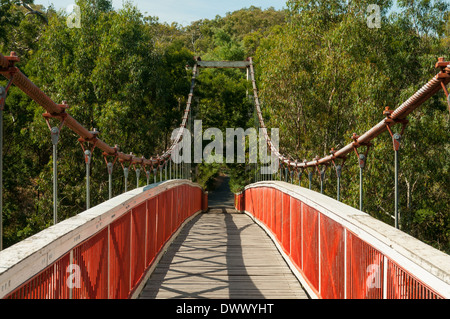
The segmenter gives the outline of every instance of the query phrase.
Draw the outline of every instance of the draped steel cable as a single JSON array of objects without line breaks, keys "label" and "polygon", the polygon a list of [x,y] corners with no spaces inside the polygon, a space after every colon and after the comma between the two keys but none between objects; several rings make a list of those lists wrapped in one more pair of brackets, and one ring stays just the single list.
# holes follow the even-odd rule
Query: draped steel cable
[{"label": "draped steel cable", "polygon": [[[389,115],[391,120],[387,125],[385,118],[377,124],[345,146],[335,151],[330,155],[308,161],[293,161],[288,157],[282,154],[273,144],[267,132],[261,110],[256,83],[252,57],[248,58],[251,82],[253,87],[255,106],[260,126],[263,130],[264,136],[271,150],[282,163],[294,168],[305,168],[329,163],[338,158],[343,158],[357,147],[366,144],[379,135],[387,130],[389,126],[395,125],[427,100],[450,82],[450,63],[440,59],[436,66],[442,70]],[[179,130],[170,147],[159,157],[147,159],[118,151],[116,147],[112,147],[101,140],[95,134],[84,127],[66,112],[66,107],[62,104],[57,104],[24,75],[14,64],[19,60],[13,51],[10,56],[5,56],[0,53],[0,73],[9,80],[13,77],[12,82],[37,103],[45,109],[53,116],[65,116],[65,125],[87,142],[93,144],[107,154],[114,155],[119,159],[145,165],[159,165],[170,159],[172,150],[180,141],[184,130]],[[197,58],[193,68],[190,91],[180,127],[185,128],[190,113],[196,78],[198,74],[198,62],[201,58]]]},{"label": "draped steel cable", "polygon": [[[175,145],[180,141],[182,134],[182,130],[180,130],[176,138],[168,149],[161,156],[149,159],[128,154],[118,151],[118,147],[112,147],[100,139],[94,132],[87,129],[75,119],[66,112],[67,105],[63,104],[57,104],[31,81],[28,77],[23,74],[14,64],[20,60],[13,51],[10,56],[5,56],[0,53],[0,73],[8,80],[12,79],[12,83],[19,88],[33,100],[42,107],[53,117],[64,117],[64,125],[68,127],[74,132],[79,135],[81,140],[89,143],[102,150],[104,154],[114,156],[123,161],[128,161],[135,164],[150,165],[150,166],[163,164],[170,159],[170,154]],[[191,87],[181,125],[182,129],[186,127],[186,122],[189,116],[196,76],[197,74],[197,65],[195,64],[193,70],[193,74],[191,82]]]},{"label": "draped steel cable", "polygon": [[278,158],[281,162],[293,168],[301,168],[312,167],[323,164],[327,164],[337,158],[344,158],[347,154],[352,152],[356,148],[362,145],[366,145],[376,137],[387,130],[391,126],[401,122],[412,112],[432,96],[445,87],[450,81],[450,62],[445,62],[441,57],[435,68],[441,68],[440,72],[418,90],[414,94],[398,107],[390,113],[389,117],[390,121],[388,122],[384,119],[361,135],[354,138],[354,141],[339,149],[334,151],[329,155],[309,161],[293,161],[281,154],[277,148],[273,144],[267,133],[260,106],[254,73],[252,58],[250,56],[249,61],[250,74],[253,87],[255,106],[260,124],[260,127],[264,129],[264,136],[271,150]]}]

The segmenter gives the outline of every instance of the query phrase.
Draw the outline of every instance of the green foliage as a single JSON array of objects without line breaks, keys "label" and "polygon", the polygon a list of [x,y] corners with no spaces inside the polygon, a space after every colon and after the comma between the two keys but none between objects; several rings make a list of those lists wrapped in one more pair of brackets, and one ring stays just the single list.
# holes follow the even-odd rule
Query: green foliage
[{"label": "green foliage", "polygon": [[[130,3],[125,3],[123,9],[115,11],[110,0],[78,0],[82,15],[82,28],[67,28],[65,14],[36,4],[31,6],[47,15],[48,25],[36,15],[25,15],[28,11],[15,0],[0,0],[0,48],[3,55],[15,50],[21,58],[19,68],[58,104],[65,100],[70,106],[69,113],[86,127],[99,129],[102,140],[111,145],[118,144],[121,151],[148,157],[159,154],[169,146],[172,129],[179,126],[188,96],[194,55],[206,60],[243,60],[253,55],[263,115],[267,126],[280,128],[280,152],[301,160],[327,155],[332,147],[339,148],[349,143],[353,132],[361,134],[382,119],[384,106],[397,107],[435,74],[434,64],[439,56],[448,56],[450,28],[449,5],[443,0],[398,1],[399,12],[389,13],[393,0],[324,1],[287,0],[287,10],[262,9],[251,6],[211,20],[203,19],[184,26],[159,23],[157,17],[143,15]],[[449,172],[449,116],[443,94],[437,94],[407,118],[410,122],[403,137],[400,155],[400,208],[402,229],[443,251],[450,251]],[[5,247],[10,245],[52,224],[52,148],[49,131],[42,116],[43,110],[18,89],[12,86],[7,99],[4,115],[5,134],[4,157],[4,209]],[[243,70],[227,70],[202,69],[194,91],[193,116],[203,121],[203,128],[215,127],[220,129],[257,127],[252,100],[252,88]],[[394,187],[392,141],[387,133],[373,142],[364,174],[364,211],[392,225]],[[74,133],[63,127],[58,147],[59,211],[61,220],[85,210],[85,169],[82,151]],[[216,176],[225,171],[230,177],[231,191],[238,192],[255,177],[255,165],[203,163],[193,167],[196,181],[209,190]],[[91,207],[108,197],[107,172],[100,150],[94,149],[91,177]],[[350,155],[345,164],[341,182],[341,199],[348,204],[357,208],[359,170],[355,156]],[[378,4],[382,10],[382,28],[372,29],[366,25],[368,4]],[[335,171],[329,167],[326,172],[325,194],[334,197],[336,186]],[[114,196],[125,189],[121,169],[117,162],[113,174]],[[131,171],[128,188],[134,187],[134,175]],[[313,180],[313,189],[319,189],[317,173]],[[301,186],[309,184],[303,175]]]},{"label": "green foliage", "polygon": [[223,168],[223,165],[218,163],[207,163],[203,162],[200,164],[198,164],[197,169],[197,177],[195,181],[195,182],[199,184],[206,190],[211,190],[214,185],[214,178],[217,177]]}]

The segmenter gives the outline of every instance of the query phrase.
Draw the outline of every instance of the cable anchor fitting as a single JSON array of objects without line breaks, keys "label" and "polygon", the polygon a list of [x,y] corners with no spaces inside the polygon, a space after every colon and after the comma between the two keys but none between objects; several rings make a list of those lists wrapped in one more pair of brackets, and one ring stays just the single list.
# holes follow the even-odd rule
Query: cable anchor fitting
[{"label": "cable anchor fitting", "polygon": [[[85,138],[81,137],[77,140],[81,143],[80,144],[85,156],[85,162],[86,164],[90,164],[92,155],[97,143],[98,139],[97,137],[100,132],[96,130],[96,128],[93,129],[95,130],[88,132],[93,136],[89,138]],[[85,142],[89,142],[93,144],[90,150],[89,149],[85,149],[84,144]]]},{"label": "cable anchor fitting", "polygon": [[[358,141],[359,137],[356,133],[353,133],[352,137],[351,137],[353,141],[352,145],[355,153],[356,153],[358,160],[358,161],[360,168],[364,168],[366,163],[368,153],[371,146],[373,146],[373,144],[369,142],[362,143]],[[360,154],[357,149],[360,146],[366,146],[366,150],[364,154]]]},{"label": "cable anchor fitting", "polygon": [[[382,114],[386,116],[385,122],[386,126],[386,127],[391,136],[393,143],[393,147],[394,151],[398,151],[400,147],[400,141],[402,136],[403,136],[406,126],[409,122],[406,118],[404,119],[393,119],[391,118],[392,110],[389,109],[389,107],[385,107],[385,109]],[[396,123],[401,123],[402,125],[401,133],[393,133],[390,126]]]},{"label": "cable anchor fitting", "polygon": [[[118,156],[118,152],[119,148],[117,144],[114,147],[114,153],[110,153],[104,152],[102,154],[104,158],[105,162],[107,166],[108,174],[111,175],[113,170],[113,168],[117,160]],[[113,162],[108,162],[107,157],[108,156],[112,156],[115,158],[111,161]]]},{"label": "cable anchor fitting", "polygon": [[[341,176],[342,170],[344,166],[345,162],[347,158],[346,156],[340,156],[338,157],[335,155],[336,151],[333,147],[330,151],[331,156],[332,154],[332,158],[331,160],[336,172],[338,178],[342,177]],[[338,158],[342,159],[341,164],[336,164],[335,160],[337,159]]]}]

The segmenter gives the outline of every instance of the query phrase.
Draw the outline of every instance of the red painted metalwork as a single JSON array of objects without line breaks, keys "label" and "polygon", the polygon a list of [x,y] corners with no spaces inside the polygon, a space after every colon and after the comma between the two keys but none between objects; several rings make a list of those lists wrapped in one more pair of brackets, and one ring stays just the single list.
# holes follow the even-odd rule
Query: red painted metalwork
[{"label": "red painted metalwork", "polygon": [[203,192],[200,188],[189,185],[179,185],[137,204],[117,219],[80,244],[74,247],[55,262],[50,265],[9,294],[6,298],[15,299],[42,299],[46,298],[57,299],[92,299],[97,298],[104,299],[109,298],[120,299],[129,298],[155,260],[161,248],[180,226],[184,220],[200,210],[202,205]]},{"label": "red painted metalwork", "polygon": [[290,224],[291,220],[290,215],[290,197],[288,194],[282,193],[282,233],[281,235],[282,239],[281,243],[284,250],[287,254],[290,254]]},{"label": "red painted metalwork", "polygon": [[302,229],[303,239],[302,243],[303,261],[303,271],[312,288],[317,291],[319,291],[319,241],[318,243],[319,236],[318,221],[319,219],[318,212],[304,203],[301,204],[302,216]]},{"label": "red painted metalwork", "polygon": [[[361,135],[353,142],[333,152],[333,154],[320,158],[314,159],[310,161],[304,161],[299,159],[293,160],[288,156],[282,155],[279,150],[272,142],[270,138],[266,133],[264,136],[268,146],[274,156],[277,156],[281,163],[295,169],[310,167],[316,167],[317,165],[330,164],[335,158],[345,158],[347,154],[353,152],[354,148],[362,145],[366,145],[379,135],[387,130],[385,121],[384,119]],[[427,100],[450,82],[450,63],[443,60],[443,58],[440,58],[434,67],[440,68],[440,72],[424,85],[409,98],[391,113],[391,119],[393,120],[389,125],[391,126],[401,122],[412,112]],[[249,75],[252,82],[255,107],[259,123],[259,127],[266,128],[260,106],[257,89],[252,58],[249,56]],[[450,101],[449,103],[449,112],[450,110]]]},{"label": "red painted metalwork", "polygon": [[157,196],[147,200],[147,229],[146,240],[147,244],[146,253],[146,267],[148,267],[154,260],[156,256],[158,250],[157,245]]},{"label": "red painted metalwork", "polygon": [[[12,83],[19,88],[32,99],[46,110],[52,117],[61,117],[64,112],[64,118],[66,126],[79,136],[81,140],[94,144],[106,154],[110,155],[114,155],[123,160],[128,161],[132,164],[140,163],[139,164],[152,166],[158,164],[163,164],[170,159],[170,155],[173,148],[178,144],[182,137],[181,130],[172,143],[162,155],[154,158],[148,159],[120,152],[115,148],[110,146],[97,137],[90,131],[84,127],[66,112],[67,105],[63,105],[57,104],[41,90],[15,66],[15,63],[20,61],[15,52],[11,52],[11,56],[5,56],[0,53],[0,74],[4,76],[8,80],[12,79]],[[193,91],[197,74],[197,64],[194,64],[193,73],[191,83],[191,87],[181,124],[181,128],[185,128],[188,118],[193,95]]]},{"label": "red painted metalwork", "polygon": [[267,210],[268,208],[267,217],[267,226],[270,228],[272,228],[273,221],[274,219],[273,214],[275,202],[274,201],[274,194],[275,190],[272,188],[268,188],[268,205]]},{"label": "red painted metalwork", "polygon": [[[250,214],[262,223],[273,236],[313,292],[320,298],[377,299],[385,298],[406,299],[421,298],[443,298],[439,294],[369,244],[347,229],[343,225],[303,202],[278,189],[266,185],[257,187],[250,187],[238,195],[246,199],[240,209]],[[271,192],[273,196],[273,206],[270,202]],[[267,202],[264,206],[259,205],[262,201]],[[268,211],[261,212],[262,208]]]},{"label": "red painted metalwork", "polygon": [[[162,247],[175,231],[179,224],[194,212],[192,198],[200,199],[202,211],[207,211],[207,195],[196,198],[189,185],[183,185],[178,188],[176,197],[173,193],[163,192],[153,202],[134,208],[112,223],[109,228],[76,248],[16,290],[10,296],[17,295],[36,298],[43,298],[49,296],[65,298],[70,297],[80,298],[89,297],[98,298],[105,295],[105,290],[102,285],[105,281],[102,276],[98,275],[105,266],[99,258],[98,248],[104,253],[105,235],[108,243],[109,277],[108,298],[127,298],[134,285],[142,276],[142,269],[149,265]],[[250,196],[242,195],[244,209],[250,212],[270,229],[285,251],[292,258],[302,263],[295,263],[321,297],[342,297],[343,292],[342,283],[342,238],[345,238],[342,227],[323,216],[316,210],[303,203],[297,203],[292,206],[289,196],[276,189],[272,192],[262,188],[249,191]],[[62,116],[67,107],[55,103],[22,73],[14,64],[20,60],[13,53],[9,58],[0,54],[0,73],[18,87],[37,103],[45,108],[51,116],[64,117],[64,124],[80,136],[80,140],[87,141],[102,150],[104,155],[113,155],[132,164],[153,165],[161,163],[169,159],[172,148],[181,139],[180,134],[162,156],[148,160],[119,152],[99,139],[69,115]],[[436,66],[441,68],[441,72],[432,79],[395,110],[390,113],[391,122],[387,126],[385,120],[381,121],[351,143],[323,158],[307,162],[289,160],[275,149],[267,135],[265,137],[272,151],[282,162],[297,169],[325,164],[337,158],[343,158],[360,145],[367,145],[371,140],[397,123],[402,123],[405,117],[442,88],[448,94],[445,85],[450,82],[448,63],[440,59]],[[389,260],[387,272],[388,274],[386,291],[389,297],[401,298],[418,296],[439,297],[437,294]],[[361,244],[357,244],[358,240],[352,234],[349,241],[356,246],[347,249],[347,260],[355,264],[364,260],[363,264],[370,261],[369,266],[380,265],[380,255]],[[64,271],[68,261],[76,261],[84,266],[82,273],[85,277],[78,291],[61,288],[68,276]],[[362,296],[362,290],[356,287],[363,285],[362,279],[364,268],[350,271],[346,268],[347,277],[351,277],[356,286],[349,288],[347,283],[347,296]],[[248,58],[249,68],[254,91],[255,104],[261,127],[265,128],[259,104],[253,69],[252,59]],[[191,88],[181,127],[185,127],[190,109],[198,64],[194,64]],[[365,291],[363,295],[368,297],[379,296],[380,292]],[[140,241],[148,239],[146,250],[139,246]],[[324,268],[324,262],[329,264],[338,263],[336,268]],[[300,214],[292,217],[292,209],[297,210],[300,205]],[[295,225],[300,225],[301,231],[293,231]],[[292,246],[300,247],[300,251],[293,252]]]},{"label": "red painted metalwork", "polygon": [[236,210],[241,211],[243,211],[243,209],[245,206],[245,200],[244,193],[238,193],[240,194],[235,194],[235,204]]},{"label": "red painted metalwork", "polygon": [[302,228],[301,207],[301,203],[298,199],[291,198],[290,207],[291,212],[290,233],[291,244],[290,251],[290,256],[292,260],[298,269],[302,269]]},{"label": "red painted metalwork", "polygon": [[89,240],[84,242],[73,249],[73,259],[70,263],[79,267],[74,269],[80,271],[79,276],[75,271],[73,274],[72,280],[79,280],[80,288],[76,287],[72,289],[72,298],[77,299],[104,299],[108,298],[107,291],[108,293],[108,230],[107,227]]},{"label": "red painted metalwork", "polygon": [[350,266],[347,270],[347,298],[354,299],[380,299],[383,297],[384,273],[384,265],[383,260],[384,256],[378,251],[349,231],[347,231],[347,261]]},{"label": "red painted metalwork", "polygon": [[43,270],[11,293],[5,299],[66,299],[70,297],[70,290],[67,284],[66,284],[69,277],[66,270],[70,263],[70,255],[65,255],[57,261]]},{"label": "red painted metalwork", "polygon": [[146,230],[147,208],[147,201],[146,201],[131,210],[132,215],[131,246],[131,287],[135,287],[141,278],[144,272],[146,266],[146,262],[145,258],[146,248],[144,243],[146,242]]},{"label": "red painted metalwork", "polygon": [[275,190],[275,194],[274,199],[275,203],[274,208],[275,210],[273,214],[274,218],[273,220],[274,224],[274,233],[278,240],[280,242],[282,238],[281,236],[282,228],[282,192],[278,190]]},{"label": "red painted metalwork", "polygon": [[110,273],[109,277],[110,283],[109,299],[124,299],[128,297],[128,293],[130,289],[130,236],[131,230],[130,226],[131,222],[130,213],[127,213],[114,222],[110,226],[110,233],[109,237],[110,241],[109,255]]},{"label": "red painted metalwork", "polygon": [[331,219],[320,213],[320,288],[321,297],[328,299],[342,299],[345,295],[344,287],[345,269],[344,265],[345,257],[345,240],[344,227]]},{"label": "red painted metalwork", "polygon": [[430,288],[422,283],[416,278],[408,273],[400,267],[394,262],[390,260],[388,261],[387,278],[387,299],[442,299],[439,295]]}]

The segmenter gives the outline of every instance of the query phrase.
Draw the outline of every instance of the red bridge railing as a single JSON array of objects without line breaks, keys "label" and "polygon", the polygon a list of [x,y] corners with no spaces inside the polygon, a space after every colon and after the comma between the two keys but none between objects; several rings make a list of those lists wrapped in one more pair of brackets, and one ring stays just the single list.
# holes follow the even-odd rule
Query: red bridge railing
[{"label": "red bridge railing", "polygon": [[200,186],[187,180],[172,180],[147,187],[138,188],[114,198],[75,216],[48,228],[0,252],[0,298],[25,299],[90,299],[94,298],[109,299],[135,298],[169,243],[180,227],[195,215],[205,209],[205,194]]},{"label": "red bridge railing", "polygon": [[246,187],[244,191],[235,195],[235,205],[237,210],[245,212],[266,230],[311,297],[341,299],[383,298],[390,299],[433,299],[450,298],[450,256],[378,220],[363,212],[314,191],[283,182],[275,181],[253,183]]}]

